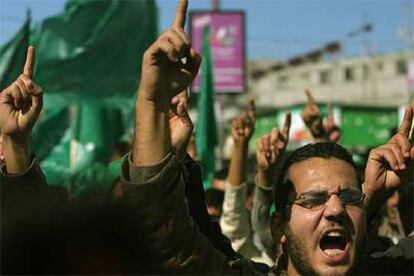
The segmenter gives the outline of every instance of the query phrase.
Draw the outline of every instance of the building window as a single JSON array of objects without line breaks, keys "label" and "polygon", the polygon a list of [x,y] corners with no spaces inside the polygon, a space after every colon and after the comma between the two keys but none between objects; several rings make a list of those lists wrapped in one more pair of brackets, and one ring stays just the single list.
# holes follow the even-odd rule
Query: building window
[{"label": "building window", "polygon": [[376,65],[376,67],[379,72],[383,71],[384,66],[382,62],[380,60]]},{"label": "building window", "polygon": [[396,61],[396,73],[399,75],[406,75],[407,73],[407,62],[405,60],[401,59]]},{"label": "building window", "polygon": [[279,77],[278,82],[280,87],[285,87],[287,85],[288,81],[288,77],[287,75],[283,75]]},{"label": "building window", "polygon": [[354,73],[353,68],[349,67],[346,67],[344,71],[344,75],[345,81],[349,82],[354,80]]},{"label": "building window", "polygon": [[324,70],[320,72],[320,83],[322,84],[326,84],[330,83],[331,79],[331,71],[327,70]]},{"label": "building window", "polygon": [[365,63],[362,67],[362,71],[363,79],[365,80],[369,79],[369,72],[370,74],[369,66],[366,64]]}]

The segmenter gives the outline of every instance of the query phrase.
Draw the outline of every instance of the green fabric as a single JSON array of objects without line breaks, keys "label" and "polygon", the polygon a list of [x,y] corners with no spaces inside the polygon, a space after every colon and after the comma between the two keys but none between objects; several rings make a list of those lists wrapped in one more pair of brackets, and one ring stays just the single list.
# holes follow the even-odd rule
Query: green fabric
[{"label": "green fabric", "polygon": [[[36,47],[36,67],[34,79],[44,90],[44,108],[32,136],[32,143],[35,154],[45,172],[50,185],[69,186],[75,196],[80,196],[90,189],[104,191],[110,187],[113,176],[108,164],[111,155],[116,149],[117,141],[126,142],[131,136],[135,98],[141,67],[140,61],[144,52],[155,39],[157,35],[157,14],[155,1],[127,1],[105,0],[98,1],[76,0],[69,0],[63,12],[45,20],[30,32],[28,19],[24,26],[12,40],[0,49],[0,78],[2,83],[12,82],[21,72],[24,62],[30,33],[30,43]],[[7,76],[4,72],[14,72]]]},{"label": "green fabric", "polygon": [[350,106],[348,107],[341,107],[342,112],[341,137],[341,143],[348,148],[363,148],[376,147],[385,143],[386,143],[391,136],[393,129],[396,130],[398,126],[398,112],[397,108],[381,108],[355,107]]},{"label": "green fabric", "polygon": [[108,170],[110,179],[112,183],[120,177],[121,173],[121,169],[122,163],[124,159],[125,158],[119,158],[119,159],[112,161],[109,165]]},{"label": "green fabric", "polygon": [[73,130],[73,138],[79,143],[85,145],[93,145],[93,149],[98,160],[108,160],[114,150],[116,139],[122,135],[122,123],[119,110],[112,110],[99,106],[88,103],[81,103],[76,106],[74,129]]},{"label": "green fabric", "polygon": [[22,73],[23,69],[25,63],[26,53],[29,43],[30,21],[30,16],[28,15],[22,27],[11,40],[0,48],[0,92],[9,85]]},{"label": "green fabric", "polygon": [[75,176],[76,180],[71,183],[77,184],[72,186],[72,194],[77,198],[94,194],[106,195],[111,189],[113,181],[112,177],[108,168],[108,164],[101,162],[92,162],[87,169],[80,170]]},{"label": "green fabric", "polygon": [[42,113],[32,132],[32,147],[35,151],[37,160],[41,162],[50,155],[53,150],[55,146],[61,143],[63,137],[67,131],[70,125],[69,111],[68,108],[53,108],[55,109],[44,110]]},{"label": "green fabric", "polygon": [[46,100],[46,106],[60,104],[77,103],[80,99],[99,105],[124,107],[124,104],[134,98],[140,73],[140,61],[145,49],[156,39],[157,31],[155,5],[154,1],[123,1],[107,0],[99,1],[69,0],[63,13],[45,20],[35,32],[33,42],[37,49],[37,69],[35,77],[49,95],[55,95],[64,96],[63,103],[58,101],[54,98],[53,102]]},{"label": "green fabric", "polygon": [[364,166],[366,162],[363,157],[362,155],[355,153],[353,153],[352,156],[352,158],[354,162],[357,166],[361,166],[362,167]]},{"label": "green fabric", "polygon": [[212,182],[215,170],[215,148],[218,144],[216,121],[214,107],[215,97],[212,62],[209,41],[209,30],[206,28],[203,33],[202,54],[203,58],[203,62],[201,76],[201,85],[198,103],[198,116],[196,128],[196,142],[197,152],[202,161],[203,179],[204,188],[208,188],[212,186]]},{"label": "green fabric", "polygon": [[41,165],[42,169],[45,173],[49,185],[66,187],[70,185],[72,172],[70,166],[70,156],[71,142],[70,142],[72,134],[70,129],[66,129],[65,133],[59,142],[55,145],[53,147],[49,154],[42,160]]},{"label": "green fabric", "polygon": [[270,210],[269,211],[270,216],[272,216],[275,211],[276,211],[274,202],[271,206]]},{"label": "green fabric", "polygon": [[278,124],[277,118],[278,112],[275,111],[274,113],[264,115],[260,116],[260,115],[256,117],[255,126],[255,130],[251,139],[250,138],[249,147],[249,153],[251,154],[255,154],[256,152],[257,146],[257,142],[261,136],[266,135],[268,135],[274,127],[280,127]]}]

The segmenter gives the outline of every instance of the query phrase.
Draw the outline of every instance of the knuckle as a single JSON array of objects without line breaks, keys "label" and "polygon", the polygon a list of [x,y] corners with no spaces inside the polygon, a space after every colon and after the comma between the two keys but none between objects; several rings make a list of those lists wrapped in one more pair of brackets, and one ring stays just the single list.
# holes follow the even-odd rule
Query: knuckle
[{"label": "knuckle", "polygon": [[150,47],[144,52],[143,56],[144,58],[150,55],[151,51],[151,47]]},{"label": "knuckle", "polygon": [[175,32],[173,28],[168,29],[166,32],[165,32],[163,37],[168,39],[172,39],[172,38],[175,34]]},{"label": "knuckle", "polygon": [[174,26],[170,28],[171,30],[176,32],[179,33],[185,33],[183,28],[179,26]]},{"label": "knuckle", "polygon": [[27,79],[26,82],[26,84],[29,89],[33,89],[34,85],[33,81],[31,79]]},{"label": "knuckle", "polygon": [[19,85],[15,84],[14,85],[11,90],[10,93],[14,96],[18,94],[20,94],[20,89]]},{"label": "knuckle", "polygon": [[395,151],[399,151],[400,150],[400,146],[396,143],[393,143],[389,144],[390,149]]}]

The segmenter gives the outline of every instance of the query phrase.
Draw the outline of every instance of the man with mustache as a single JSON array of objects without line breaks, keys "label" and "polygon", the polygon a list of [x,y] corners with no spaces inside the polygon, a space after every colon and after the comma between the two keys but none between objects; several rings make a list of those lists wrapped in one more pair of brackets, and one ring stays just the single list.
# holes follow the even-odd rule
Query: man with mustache
[{"label": "man with mustache", "polygon": [[[199,231],[188,214],[185,204],[182,163],[172,147],[168,122],[168,105],[172,98],[190,84],[197,73],[200,61],[198,54],[192,49],[187,35],[183,32],[188,1],[181,0],[172,27],[159,37],[147,51],[143,59],[142,77],[137,98],[135,136],[131,156],[124,162],[123,189],[134,198],[134,206],[124,205],[125,213],[135,213],[124,222],[136,232],[132,245],[147,246],[147,257],[157,273],[171,273],[244,274],[249,275],[257,273],[301,275],[317,274],[340,275],[367,271],[362,265],[358,267],[367,225],[367,217],[372,217],[380,203],[408,179],[409,166],[414,159],[414,150],[408,139],[412,124],[413,110],[408,108],[399,133],[386,144],[372,151],[367,166],[364,186],[358,179],[354,165],[348,152],[339,145],[332,143],[312,144],[297,150],[285,161],[275,192],[276,213],[272,219],[271,227],[274,239],[282,244],[287,255],[287,265],[269,269],[244,259],[230,261],[220,252],[213,248],[209,242]],[[153,220],[157,213],[157,221]]]}]

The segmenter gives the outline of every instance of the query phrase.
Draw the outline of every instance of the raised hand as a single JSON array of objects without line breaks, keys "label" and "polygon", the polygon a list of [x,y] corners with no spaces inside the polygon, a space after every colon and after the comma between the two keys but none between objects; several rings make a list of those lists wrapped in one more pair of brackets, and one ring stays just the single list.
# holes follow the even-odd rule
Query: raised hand
[{"label": "raised hand", "polygon": [[248,103],[247,111],[239,116],[235,119],[233,120],[232,125],[232,131],[231,131],[233,139],[235,143],[235,144],[240,143],[248,142],[252,136],[254,132],[255,123],[256,117],[255,107],[255,103],[253,99],[250,99]]},{"label": "raised hand", "polygon": [[23,72],[17,79],[0,94],[0,130],[3,135],[22,138],[29,136],[32,128],[38,118],[42,108],[42,88],[32,81],[35,58],[35,49],[31,46],[28,48],[26,60]]},{"label": "raised hand", "polygon": [[277,165],[280,161],[281,157],[285,151],[287,147],[289,139],[289,135],[291,122],[291,113],[287,111],[284,124],[282,132],[275,128],[271,131],[270,135],[265,135],[259,138],[257,145],[256,157],[257,161],[258,169],[258,177],[256,181],[259,185],[266,186],[272,185],[270,180],[273,175]]},{"label": "raised hand", "polygon": [[245,112],[232,121],[232,136],[234,141],[234,145],[231,158],[229,171],[228,182],[233,186],[239,186],[245,181],[246,177],[246,168],[248,151],[249,141],[252,136],[254,132],[255,120],[256,116],[255,111],[255,103],[253,99],[249,99],[248,106],[246,112]]},{"label": "raised hand", "polygon": [[[363,188],[366,195],[366,199],[365,204],[370,212],[372,205],[381,206],[381,203],[399,187],[407,183],[412,183],[413,177],[414,148],[412,139],[413,127],[413,107],[406,108],[404,117],[398,133],[393,136],[386,144],[374,149],[370,152],[365,172],[365,181]],[[373,201],[377,204],[372,204]],[[409,138],[411,136],[411,142]]]},{"label": "raised hand", "polygon": [[[185,107],[186,103],[181,97],[173,98],[178,94],[187,89],[197,74],[202,59],[190,46],[190,41],[184,30],[188,0],[180,0],[176,12],[174,20],[170,28],[164,33],[148,48],[143,57],[142,64],[142,72],[136,105],[136,114],[135,137],[133,145],[132,160],[136,166],[150,166],[156,164],[167,155],[172,147],[176,152],[179,147],[181,152],[182,145],[189,143],[184,138],[190,125]],[[171,103],[176,104],[177,108],[176,112],[169,116]]]},{"label": "raised hand", "polygon": [[143,57],[141,82],[139,92],[145,99],[158,104],[168,104],[172,97],[186,89],[191,83],[197,74],[201,61],[201,57],[190,46],[190,39],[184,31],[184,28],[188,3],[187,0],[180,0],[173,23],[169,29],[164,33],[148,48]]},{"label": "raised hand", "polygon": [[315,140],[324,140],[325,138],[325,133],[324,129],[320,110],[317,104],[310,91],[310,90],[306,89],[305,92],[307,99],[307,103],[301,115],[304,122],[307,127]]},{"label": "raised hand", "polygon": [[171,106],[169,114],[169,121],[171,136],[171,143],[173,148],[177,154],[181,157],[185,155],[192,133],[194,126],[192,121],[189,116],[187,107],[188,103],[188,98],[187,91],[183,91],[174,97],[171,101]]},{"label": "raised hand", "polygon": [[27,52],[26,60],[22,74],[13,83],[0,93],[0,131],[3,141],[2,150],[7,167],[8,174],[18,174],[24,172],[30,164],[30,140],[31,130],[38,118],[42,108],[42,88],[32,81],[35,59],[35,52],[34,48],[30,46]]}]

